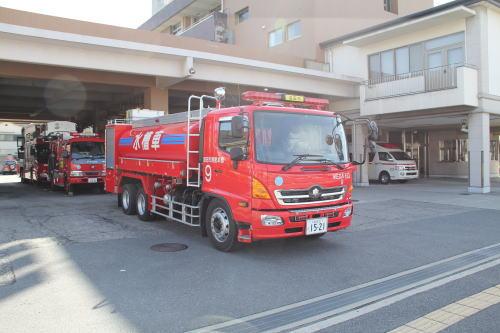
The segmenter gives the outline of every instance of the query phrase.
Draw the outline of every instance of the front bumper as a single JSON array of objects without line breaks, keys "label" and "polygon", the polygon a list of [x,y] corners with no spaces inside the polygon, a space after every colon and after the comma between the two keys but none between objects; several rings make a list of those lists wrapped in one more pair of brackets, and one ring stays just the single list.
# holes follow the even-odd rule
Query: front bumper
[{"label": "front bumper", "polygon": [[[103,176],[99,176],[97,177],[69,177],[68,179],[68,183],[73,184],[100,184],[104,183],[104,178]],[[97,179],[97,181],[95,182],[89,182],[89,179]]]},{"label": "front bumper", "polygon": [[[239,223],[238,240],[241,242],[250,242],[258,240],[286,238],[305,236],[306,219],[322,217],[328,217],[328,232],[332,232],[347,228],[351,223],[353,212],[352,203],[346,203],[341,205],[322,207],[282,211],[260,211],[252,210],[250,223],[245,222]],[[267,215],[278,216],[282,218],[284,224],[279,226],[263,226],[261,220],[261,215]],[[349,217],[344,217],[344,212],[347,208],[351,208],[351,213]]]},{"label": "front bumper", "polygon": [[419,174],[417,170],[413,170],[409,171],[407,170],[403,170],[405,171],[393,171],[391,174],[391,179],[394,180],[404,180],[417,179],[419,178]]}]

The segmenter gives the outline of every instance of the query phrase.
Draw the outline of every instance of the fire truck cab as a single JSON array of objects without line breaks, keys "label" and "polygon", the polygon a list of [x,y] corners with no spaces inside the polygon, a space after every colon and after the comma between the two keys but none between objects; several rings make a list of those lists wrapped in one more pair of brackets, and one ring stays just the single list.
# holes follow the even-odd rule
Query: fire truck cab
[{"label": "fire truck cab", "polygon": [[205,107],[207,100],[214,100],[220,108],[222,91],[218,90],[216,98],[208,96],[191,96],[190,101],[199,100],[199,110],[189,108],[188,112],[134,122],[112,121],[106,128],[106,191],[118,194],[118,203],[126,214],[137,214],[141,220],[148,220],[157,215],[195,227],[200,227],[202,235],[209,237],[216,249],[229,252],[239,243],[249,243],[258,240],[306,236],[312,238],[349,227],[352,217],[352,174],[356,166],[348,160],[346,137],[341,119],[330,111],[323,110],[328,106],[328,100],[281,94],[247,92],[243,94],[243,99],[253,104],[244,106],[210,109]]},{"label": "fire truck cab", "polygon": [[73,195],[74,190],[74,186],[87,185],[97,186],[104,193],[104,179],[105,173],[104,162],[104,139],[93,133],[78,133],[61,133],[52,138],[50,145],[51,153],[49,159],[49,165],[50,183],[52,188],[63,188],[68,195]]}]

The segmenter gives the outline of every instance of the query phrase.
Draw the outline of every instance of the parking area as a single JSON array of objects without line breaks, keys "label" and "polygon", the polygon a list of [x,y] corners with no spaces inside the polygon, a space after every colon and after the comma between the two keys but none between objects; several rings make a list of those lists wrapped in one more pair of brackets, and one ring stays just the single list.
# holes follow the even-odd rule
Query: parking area
[{"label": "parking area", "polygon": [[[48,331],[101,331],[182,332],[238,318],[350,288],[469,251],[498,243],[500,232],[500,185],[495,183],[492,193],[484,195],[467,195],[465,182],[451,180],[421,180],[404,184],[378,185],[355,189],[355,214],[352,227],[344,231],[330,234],[319,240],[297,239],[261,242],[245,246],[235,253],[221,253],[212,248],[206,238],[202,238],[198,230],[161,220],[142,222],[135,217],[124,215],[117,205],[115,196],[84,190],[72,197],[39,187],[18,183],[16,176],[0,176],[0,312],[2,316],[0,329]],[[360,332],[371,326],[370,331],[382,332],[393,329],[451,302],[495,285],[499,283],[500,268],[495,266],[466,279],[459,280],[430,292],[404,300],[406,311],[401,316],[401,307],[390,306],[372,313],[333,327],[325,331]],[[166,242],[186,244],[187,250],[173,253],[151,251],[150,246]]]}]

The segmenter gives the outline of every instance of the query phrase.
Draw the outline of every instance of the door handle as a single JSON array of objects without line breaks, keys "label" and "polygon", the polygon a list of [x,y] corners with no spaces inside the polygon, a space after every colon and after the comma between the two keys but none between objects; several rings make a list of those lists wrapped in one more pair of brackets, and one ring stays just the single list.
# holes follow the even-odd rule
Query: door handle
[{"label": "door handle", "polygon": [[221,169],[215,169],[214,172],[217,173],[223,173],[223,170]]}]

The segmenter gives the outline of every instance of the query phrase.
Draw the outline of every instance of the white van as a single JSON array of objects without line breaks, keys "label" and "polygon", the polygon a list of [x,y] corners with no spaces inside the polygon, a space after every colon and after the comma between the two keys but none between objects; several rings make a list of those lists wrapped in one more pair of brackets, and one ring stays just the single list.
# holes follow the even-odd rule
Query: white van
[{"label": "white van", "polygon": [[398,181],[403,183],[411,179],[417,179],[419,176],[416,162],[396,145],[388,143],[380,143],[370,142],[368,172],[370,180],[377,180],[383,184],[388,184],[392,181]]}]

